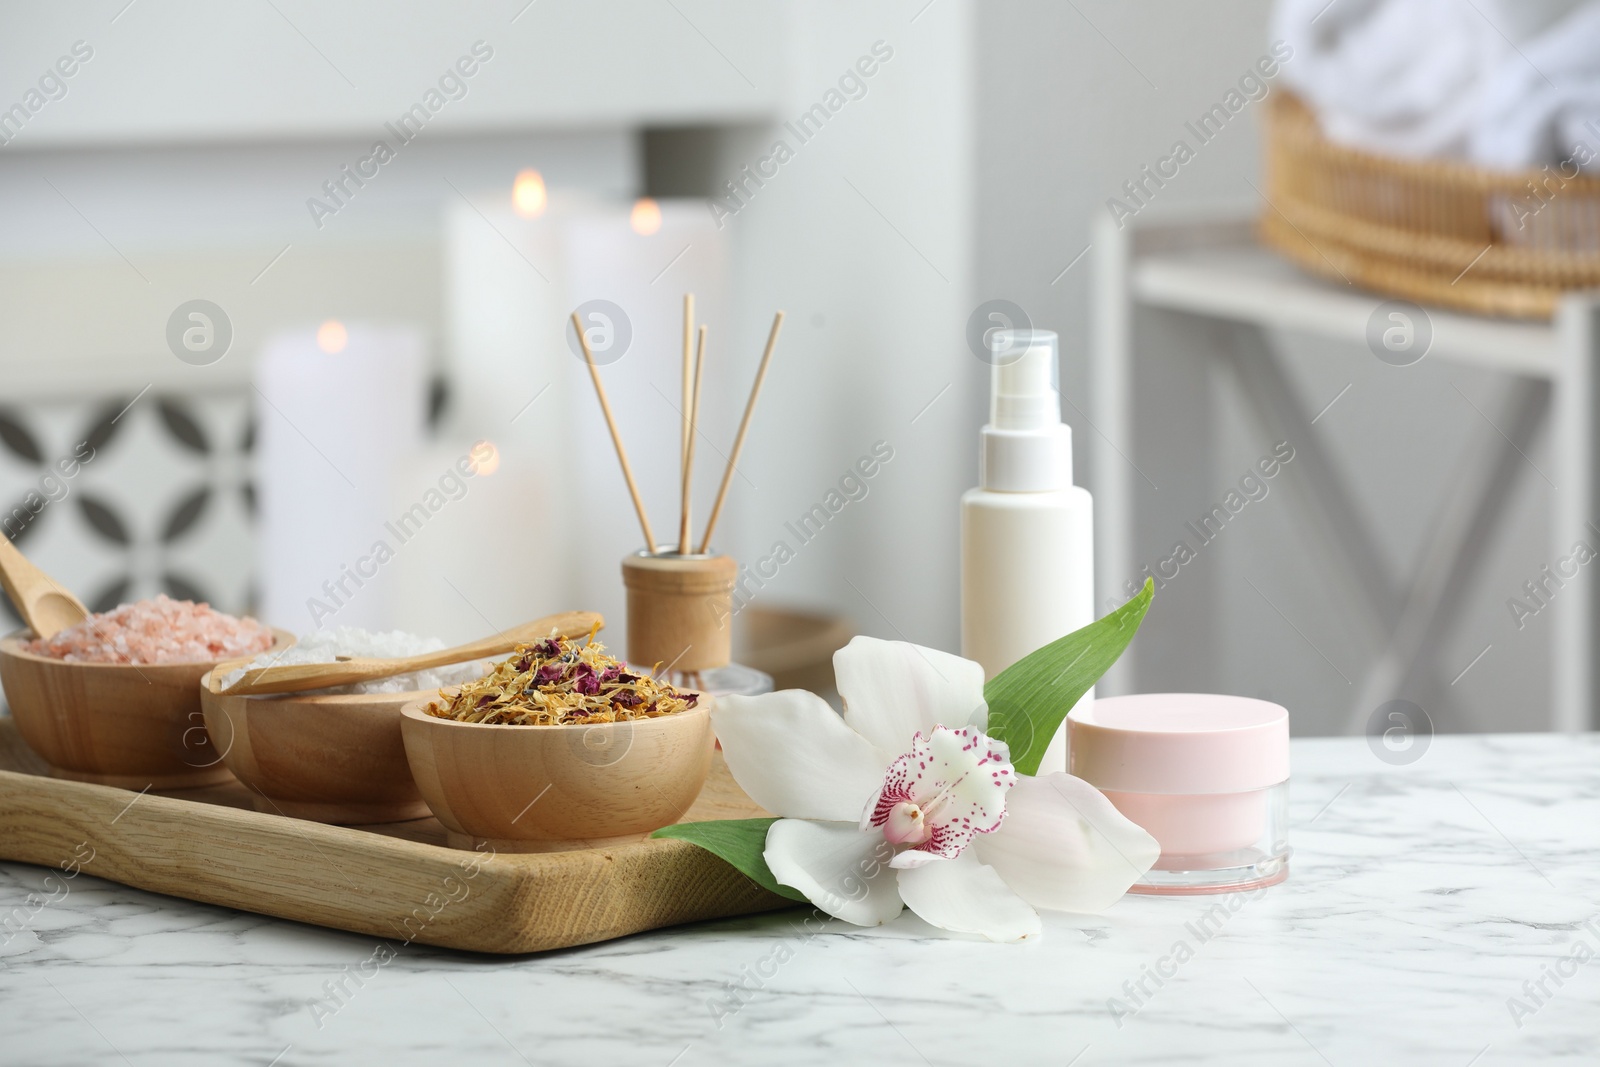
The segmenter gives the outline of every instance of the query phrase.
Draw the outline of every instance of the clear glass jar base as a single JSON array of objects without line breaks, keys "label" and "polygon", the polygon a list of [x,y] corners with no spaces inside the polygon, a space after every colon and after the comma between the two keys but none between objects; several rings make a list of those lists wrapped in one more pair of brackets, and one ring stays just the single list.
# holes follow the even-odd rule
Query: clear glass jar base
[{"label": "clear glass jar base", "polygon": [[735,663],[731,663],[724,666],[695,672],[663,671],[663,680],[676,687],[694,689],[709,693],[714,696],[726,696],[733,695],[748,696],[761,695],[773,691],[774,684],[771,676],[753,668]]},{"label": "clear glass jar base", "polygon": [[1162,857],[1153,868],[1130,887],[1129,893],[1149,895],[1195,895],[1247,891],[1276,885],[1286,880],[1289,870],[1289,856],[1287,852],[1229,866],[1206,867],[1200,870],[1184,862],[1202,857]]}]

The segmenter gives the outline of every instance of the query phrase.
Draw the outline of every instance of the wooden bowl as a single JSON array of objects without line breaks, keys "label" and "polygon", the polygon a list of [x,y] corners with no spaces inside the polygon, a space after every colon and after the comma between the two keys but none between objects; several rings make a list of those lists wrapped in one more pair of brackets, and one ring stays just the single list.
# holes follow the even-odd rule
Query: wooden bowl
[{"label": "wooden bowl", "polygon": [[337,695],[288,694],[261,696],[220,695],[215,671],[201,680],[201,700],[206,728],[230,771],[256,794],[252,800],[258,811],[325,823],[348,825],[398,822],[429,817],[430,812],[413,782],[401,733],[401,707],[433,695],[435,691]]},{"label": "wooden bowl", "polygon": [[737,659],[742,664],[770,675],[775,689],[803,689],[823,695],[834,689],[833,655],[855,636],[856,630],[846,617],[752,604],[740,614],[736,635]]},{"label": "wooden bowl", "polygon": [[[48,764],[56,777],[139,790],[186,788],[226,782],[233,777],[206,731],[200,696],[200,680],[217,661],[130,665],[70,662],[23,652],[21,645],[32,633],[19,631],[0,640],[0,681],[18,729],[30,748]],[[287,631],[275,630],[274,651],[289,647],[297,639]]]},{"label": "wooden bowl", "polygon": [[642,839],[652,831],[679,821],[700,793],[710,770],[714,741],[709,712],[710,697],[702,693],[699,704],[689,711],[650,719],[582,726],[527,726],[466,723],[429,715],[421,709],[436,697],[407,704],[402,710],[402,731],[412,775],[432,811],[447,830],[451,847],[476,848],[486,842],[500,852],[546,852],[606,846]]}]

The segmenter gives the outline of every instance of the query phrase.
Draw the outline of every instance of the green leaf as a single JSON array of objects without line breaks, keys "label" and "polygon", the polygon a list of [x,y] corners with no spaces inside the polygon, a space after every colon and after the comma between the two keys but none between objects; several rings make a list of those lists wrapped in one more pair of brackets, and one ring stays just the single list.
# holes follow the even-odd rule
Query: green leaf
[{"label": "green leaf", "polygon": [[1126,604],[1097,621],[1027,655],[987,682],[984,692],[989,711],[987,734],[1008,744],[1013,765],[1022,774],[1035,775],[1049,743],[1070,710],[1120,656],[1136,633],[1154,596],[1153,580],[1147,578],[1144,589]]},{"label": "green leaf", "polygon": [[777,820],[773,817],[737,820],[720,820],[670,825],[651,834],[655,838],[674,838],[688,841],[715,854],[755,882],[775,894],[803,903],[808,900],[797,891],[778,883],[763,857],[768,829]]}]

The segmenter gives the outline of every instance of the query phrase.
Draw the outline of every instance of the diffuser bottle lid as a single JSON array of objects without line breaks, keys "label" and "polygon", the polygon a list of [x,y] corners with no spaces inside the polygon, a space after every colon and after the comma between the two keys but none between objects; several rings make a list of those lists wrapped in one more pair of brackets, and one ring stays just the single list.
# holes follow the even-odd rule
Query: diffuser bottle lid
[{"label": "diffuser bottle lid", "polygon": [[1000,491],[1019,492],[1043,492],[1061,490],[1072,484],[1070,428],[1061,422],[1058,386],[1058,337],[1054,331],[1023,329],[998,329],[990,333],[991,397],[989,424],[983,428],[980,460],[982,488]]},{"label": "diffuser bottle lid", "polygon": [[1100,789],[1128,793],[1187,795],[1248,792],[1276,785],[1289,778],[1289,713],[1280,705],[1252,698],[1210,694],[1143,694],[1095,700],[1075,707],[1068,715],[1070,772]]}]

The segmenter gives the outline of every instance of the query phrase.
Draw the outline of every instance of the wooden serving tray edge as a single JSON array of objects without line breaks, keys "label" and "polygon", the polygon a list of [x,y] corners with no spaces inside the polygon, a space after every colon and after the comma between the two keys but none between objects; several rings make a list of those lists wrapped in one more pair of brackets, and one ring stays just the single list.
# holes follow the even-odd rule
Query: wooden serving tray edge
[{"label": "wooden serving tray edge", "polygon": [[[456,850],[367,830],[321,824],[212,803],[0,770],[0,858],[58,868],[77,859],[88,874],[145,890],[378,937],[392,943],[419,943],[488,953],[517,954],[588,944],[671,925],[791,907],[793,902],[764,890],[717,857],[683,840],[655,839],[609,848],[542,854],[494,854]],[[742,817],[750,812],[703,813],[704,795],[691,817]],[[719,758],[715,771],[727,775]]]}]

